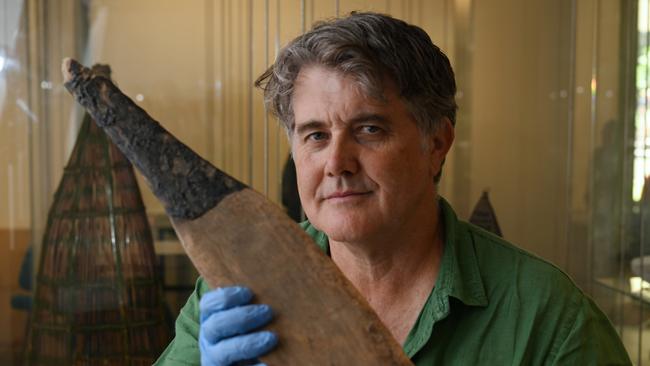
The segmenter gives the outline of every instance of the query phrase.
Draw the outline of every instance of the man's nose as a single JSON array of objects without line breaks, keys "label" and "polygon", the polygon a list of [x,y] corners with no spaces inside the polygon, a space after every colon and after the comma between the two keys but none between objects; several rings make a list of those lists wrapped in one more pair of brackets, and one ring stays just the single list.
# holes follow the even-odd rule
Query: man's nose
[{"label": "man's nose", "polygon": [[325,167],[327,176],[332,176],[351,175],[356,173],[359,169],[358,156],[358,150],[353,140],[343,137],[334,137],[331,141],[328,147],[327,163]]}]

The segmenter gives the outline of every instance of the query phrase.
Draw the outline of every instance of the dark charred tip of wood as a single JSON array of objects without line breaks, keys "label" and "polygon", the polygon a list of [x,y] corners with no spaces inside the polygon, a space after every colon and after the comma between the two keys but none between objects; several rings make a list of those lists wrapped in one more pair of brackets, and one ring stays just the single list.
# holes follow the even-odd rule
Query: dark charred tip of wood
[{"label": "dark charred tip of wood", "polygon": [[[168,138],[168,133],[161,128],[156,127],[155,131],[149,130],[145,135],[151,136],[146,139],[132,139],[132,144],[138,144],[138,155],[126,154],[128,158],[134,162],[147,178],[150,186],[158,199],[162,201],[169,216],[179,219],[195,219],[201,216],[214,207],[229,194],[245,189],[246,185],[224,173],[202,158],[188,147],[177,140]],[[145,159],[140,157],[151,157]]]},{"label": "dark charred tip of wood", "polygon": [[100,76],[110,80],[111,77],[111,69],[109,65],[105,64],[95,64],[94,66],[93,64],[91,71],[91,75],[96,76]]},{"label": "dark charred tip of wood", "polygon": [[202,158],[172,135],[116,87],[110,79],[110,68],[106,65],[96,65],[89,69],[71,59],[64,60],[64,78],[68,72],[70,79],[64,85],[127,157],[145,177],[157,198],[164,204],[167,212],[171,217],[191,220],[199,217],[214,207],[229,194],[247,188],[244,184],[227,175]]},{"label": "dark charred tip of wood", "polygon": [[[245,185],[220,172],[218,179],[211,179],[205,175],[200,173],[188,179],[178,179],[175,184],[165,186],[165,192],[159,192],[156,196],[164,202],[166,211],[171,218],[192,220],[200,217],[211,209],[215,207],[225,198],[229,195],[237,192],[246,188]],[[177,190],[180,186],[181,190]]]},{"label": "dark charred tip of wood", "polygon": [[[100,127],[106,127],[114,124],[116,120],[125,116],[117,116],[116,113],[126,114],[130,113],[131,108],[114,108],[114,105],[135,105],[129,98],[119,91],[110,78],[111,68],[107,65],[95,65],[91,69],[87,68],[73,60],[68,60],[68,81],[64,83],[65,88],[73,95],[76,101],[86,109]],[[64,61],[64,68],[67,66]],[[66,77],[64,69],[64,79]]]},{"label": "dark charred tip of wood", "polygon": [[74,93],[79,87],[93,79],[98,77],[103,78],[109,81],[111,80],[111,69],[109,65],[103,64],[95,64],[89,69],[73,59],[67,58],[63,62],[62,69],[64,80],[64,85],[70,92]]},{"label": "dark charred tip of wood", "polygon": [[73,82],[77,79],[81,77],[85,74],[89,74],[90,70],[86,68],[81,64],[75,60],[70,58],[66,58],[63,62],[62,69],[63,74],[65,83]]}]

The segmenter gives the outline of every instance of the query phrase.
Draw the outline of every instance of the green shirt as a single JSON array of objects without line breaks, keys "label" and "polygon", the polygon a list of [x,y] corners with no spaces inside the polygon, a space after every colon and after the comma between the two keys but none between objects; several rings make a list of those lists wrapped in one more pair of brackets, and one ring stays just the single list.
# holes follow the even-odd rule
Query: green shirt
[{"label": "green shirt", "polygon": [[[445,231],[444,251],[437,282],[402,348],[416,365],[631,365],[629,358],[614,328],[592,300],[576,287],[569,277],[558,268],[473,225],[458,220],[452,209],[443,198],[440,202]],[[210,288],[199,278],[195,289],[176,321],[176,337],[157,361],[156,365],[200,365],[200,356],[197,341],[199,329],[199,298]],[[324,252],[329,253],[328,238],[306,222],[301,225]]]}]

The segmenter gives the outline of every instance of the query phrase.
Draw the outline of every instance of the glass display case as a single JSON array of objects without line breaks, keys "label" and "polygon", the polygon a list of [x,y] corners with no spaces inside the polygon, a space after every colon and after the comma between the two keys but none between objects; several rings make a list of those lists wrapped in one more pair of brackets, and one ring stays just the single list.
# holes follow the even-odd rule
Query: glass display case
[{"label": "glass display case", "polygon": [[[594,55],[595,62],[599,63],[594,75],[609,75],[613,86],[621,92],[619,98],[608,98],[607,90],[597,95],[593,116],[594,132],[594,145],[591,156],[592,170],[590,177],[591,192],[588,236],[591,246],[591,272],[593,280],[592,294],[617,328],[633,360],[638,364],[650,364],[650,320],[647,274],[650,263],[648,255],[650,227],[648,219],[648,210],[650,206],[649,184],[650,166],[650,121],[647,108],[649,78],[648,49],[649,1],[640,0],[621,3],[618,19],[608,19],[608,4],[598,4],[593,13],[597,21],[597,51]],[[610,24],[618,26],[619,40],[608,40],[607,28]]]},{"label": "glass display case", "polygon": [[[35,271],[39,262],[48,211],[84,116],[63,88],[60,72],[61,59],[71,55],[86,64],[107,63],[112,67],[115,83],[180,139],[217,166],[262,193],[298,219],[288,160],[289,148],[283,130],[263,106],[261,92],[253,87],[254,80],[270,64],[281,46],[318,20],[361,9],[387,13],[421,26],[450,57],[457,77],[459,110],[455,144],[446,162],[439,191],[465,220],[480,197],[487,190],[504,238],[558,265],[598,302],[619,332],[635,364],[650,364],[650,187],[650,118],[648,108],[650,77],[650,0],[382,0],[193,0],[180,2],[171,0],[0,0],[0,272],[0,323],[10,325],[0,333],[0,364],[21,364]],[[169,319],[173,319],[193,287],[197,274],[178,243],[161,206],[138,175],[144,203],[152,229],[159,273],[164,283]]]}]

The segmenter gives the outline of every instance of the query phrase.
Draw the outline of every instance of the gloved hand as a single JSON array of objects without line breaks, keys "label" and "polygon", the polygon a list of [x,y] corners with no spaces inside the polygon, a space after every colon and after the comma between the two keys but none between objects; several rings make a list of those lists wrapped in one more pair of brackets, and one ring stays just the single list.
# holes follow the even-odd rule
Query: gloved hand
[{"label": "gloved hand", "polygon": [[269,331],[252,331],[267,324],[273,317],[271,308],[264,304],[249,304],[254,295],[247,287],[224,287],[205,293],[200,300],[200,320],[199,343],[202,366],[229,366],[242,361],[254,361],[246,364],[260,364],[255,359],[273,349],[277,344],[278,340],[276,335]]}]

